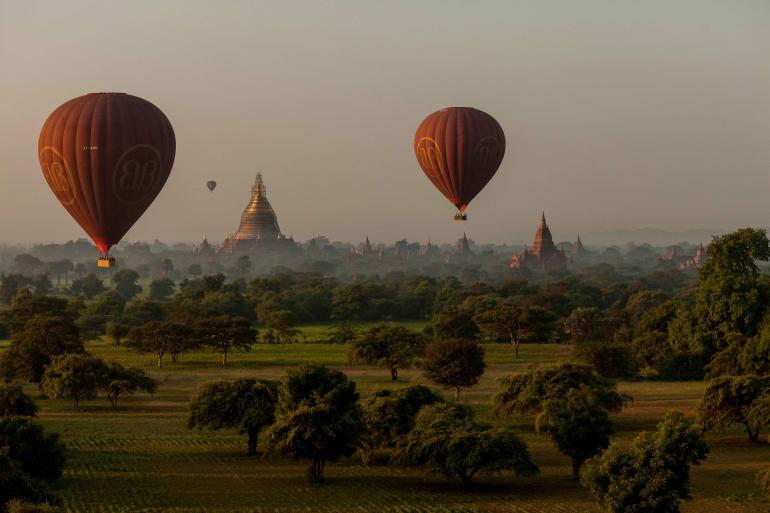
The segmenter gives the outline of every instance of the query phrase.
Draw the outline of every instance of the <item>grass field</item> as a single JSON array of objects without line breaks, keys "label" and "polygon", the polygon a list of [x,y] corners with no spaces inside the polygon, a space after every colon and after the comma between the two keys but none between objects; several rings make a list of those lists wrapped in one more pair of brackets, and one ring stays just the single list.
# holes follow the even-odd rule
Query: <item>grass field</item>
[{"label": "grass field", "polygon": [[[339,368],[355,380],[364,398],[377,389],[394,386],[383,369],[347,365],[347,347],[326,344],[258,345],[249,352],[232,354],[227,368],[220,367],[218,354],[200,352],[184,355],[181,361],[156,370],[153,358],[102,342],[88,345],[92,354],[127,365],[142,366],[162,383],[153,397],[143,395],[123,398],[117,411],[110,409],[106,399],[84,402],[76,413],[68,401],[39,400],[41,421],[50,429],[59,432],[69,448],[69,461],[63,479],[55,486],[68,512],[170,511],[177,512],[399,512],[579,512],[599,510],[583,488],[570,479],[570,462],[553,448],[550,442],[533,431],[531,417],[515,420],[541,471],[540,476],[523,478],[507,475],[479,478],[477,490],[465,494],[458,485],[421,471],[363,465],[351,460],[327,466],[327,482],[319,485],[306,484],[304,462],[245,457],[245,439],[232,433],[188,431],[185,426],[187,402],[200,383],[239,376],[280,377],[288,366],[315,361]],[[693,501],[683,504],[684,512],[770,512],[770,502],[761,498],[753,477],[760,468],[770,464],[770,445],[749,446],[740,431],[710,436],[711,450],[708,460],[692,472]],[[629,439],[639,430],[652,428],[672,408],[693,415],[704,389],[702,383],[633,382],[620,384],[620,389],[634,396],[634,402],[617,416],[621,439]],[[533,362],[553,362],[570,357],[571,347],[556,345],[524,345],[516,362],[508,345],[485,345],[488,369],[479,385],[463,393],[461,400],[474,406],[485,421],[496,422],[489,403],[499,379],[507,373],[520,372]],[[403,371],[398,386],[424,382],[418,370]],[[327,327],[307,327],[304,331],[319,334]],[[32,385],[27,390],[37,397],[38,393]]]}]

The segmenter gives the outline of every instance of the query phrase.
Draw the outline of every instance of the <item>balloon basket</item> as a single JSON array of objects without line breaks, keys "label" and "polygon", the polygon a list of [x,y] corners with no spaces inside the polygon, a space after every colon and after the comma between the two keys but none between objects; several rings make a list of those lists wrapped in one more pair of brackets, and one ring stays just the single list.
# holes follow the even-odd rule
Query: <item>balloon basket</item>
[{"label": "balloon basket", "polygon": [[111,268],[116,266],[116,261],[114,257],[109,256],[106,256],[99,258],[97,263],[98,267],[103,268]]},{"label": "balloon basket", "polygon": [[454,216],[454,220],[457,221],[466,221],[467,219],[467,214],[466,214],[463,212],[457,212]]}]

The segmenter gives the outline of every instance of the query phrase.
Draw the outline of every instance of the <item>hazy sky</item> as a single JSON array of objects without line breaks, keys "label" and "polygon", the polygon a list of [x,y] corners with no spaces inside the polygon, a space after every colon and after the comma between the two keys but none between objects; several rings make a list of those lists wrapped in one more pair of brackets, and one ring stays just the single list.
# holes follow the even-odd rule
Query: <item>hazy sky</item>
[{"label": "hazy sky", "polygon": [[[335,240],[453,240],[465,231],[476,241],[522,242],[531,238],[543,208],[557,240],[573,239],[576,233],[628,228],[729,228],[770,223],[770,0],[701,0],[361,1],[253,2],[0,0],[0,240],[62,241],[83,235],[44,182],[36,154],[39,130],[47,115],[64,101],[89,92],[120,91],[140,96],[161,107],[174,126],[177,139],[176,163],[165,188],[125,239],[196,240],[205,233],[214,241],[235,230],[256,172],[262,171],[283,232],[302,240],[322,233]],[[451,105],[473,106],[493,114],[506,132],[508,146],[501,169],[468,209],[469,222],[452,222],[453,208],[420,171],[412,152],[412,137],[419,122],[432,111]],[[204,186],[209,178],[220,183],[213,195]]]}]

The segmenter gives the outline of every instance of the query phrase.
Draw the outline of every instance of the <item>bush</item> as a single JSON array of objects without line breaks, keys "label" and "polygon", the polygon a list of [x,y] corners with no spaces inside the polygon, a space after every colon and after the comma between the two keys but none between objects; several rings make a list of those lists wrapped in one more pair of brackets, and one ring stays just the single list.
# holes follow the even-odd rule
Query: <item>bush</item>
[{"label": "bush", "polygon": [[757,474],[756,479],[763,493],[770,499],[770,466],[761,471]]},{"label": "bush", "polygon": [[20,501],[20,500],[15,499],[7,503],[6,508],[6,513],[59,513],[61,510],[57,507],[45,502],[41,503]]}]

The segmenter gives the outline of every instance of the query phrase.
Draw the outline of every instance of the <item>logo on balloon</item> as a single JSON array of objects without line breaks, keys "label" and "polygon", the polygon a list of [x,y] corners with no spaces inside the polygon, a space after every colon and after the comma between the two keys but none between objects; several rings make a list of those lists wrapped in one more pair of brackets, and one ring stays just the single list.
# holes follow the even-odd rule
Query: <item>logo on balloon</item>
[{"label": "logo on balloon", "polygon": [[159,151],[151,145],[142,144],[134,146],[123,153],[116,164],[112,177],[112,186],[115,197],[121,202],[127,205],[138,204],[157,193],[161,174],[161,166],[162,160]]},{"label": "logo on balloon", "polygon": [[66,206],[73,204],[76,199],[76,192],[73,181],[74,179],[69,165],[61,152],[51,146],[46,146],[40,152],[39,158],[42,170],[48,184],[62,204]]},{"label": "logo on balloon", "polygon": [[415,145],[415,150],[418,161],[425,173],[433,177],[437,178],[442,174],[443,160],[441,150],[439,146],[433,138],[427,137],[422,137]]},{"label": "logo on balloon", "polygon": [[480,140],[476,146],[473,153],[473,163],[475,169],[483,169],[488,170],[495,171],[502,160],[504,150],[498,139],[492,136],[488,136]]}]

